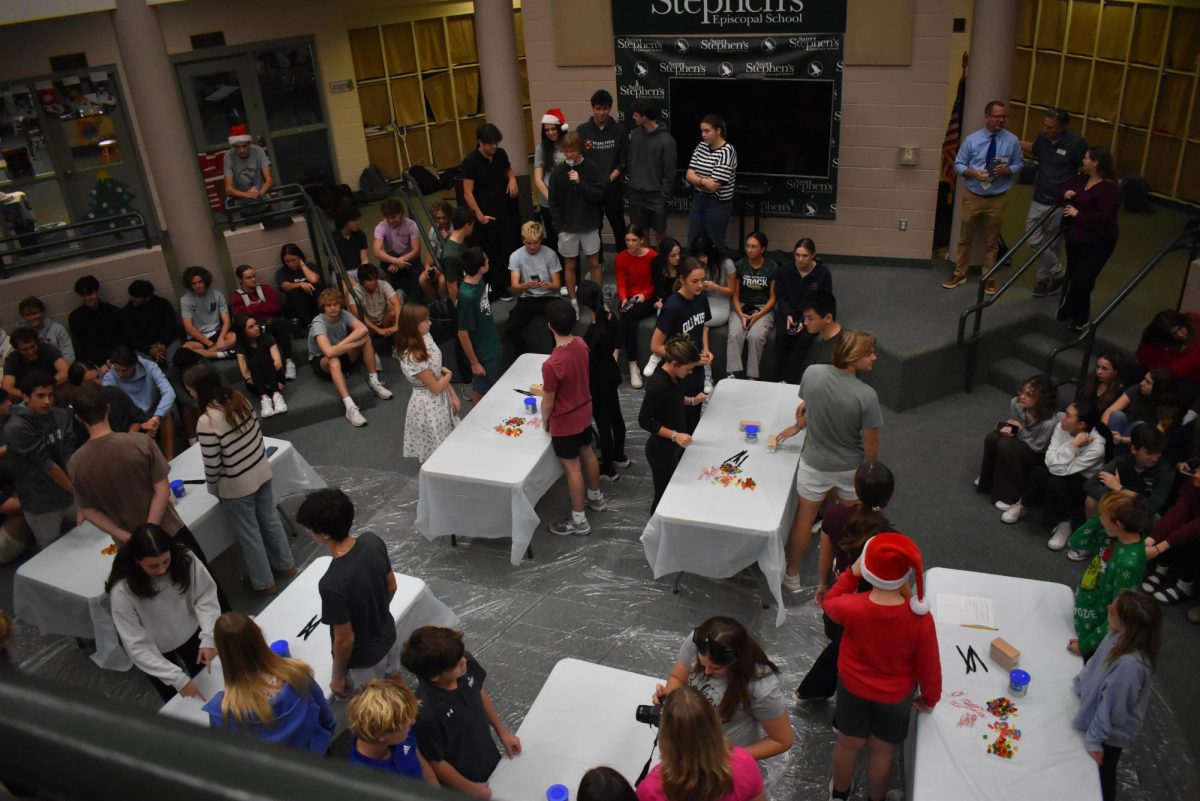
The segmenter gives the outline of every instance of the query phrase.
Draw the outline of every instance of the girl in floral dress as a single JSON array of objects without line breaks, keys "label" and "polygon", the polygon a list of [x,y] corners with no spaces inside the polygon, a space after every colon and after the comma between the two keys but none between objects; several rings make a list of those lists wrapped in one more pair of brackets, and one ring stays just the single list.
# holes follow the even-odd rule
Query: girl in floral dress
[{"label": "girl in floral dress", "polygon": [[452,386],[451,370],[442,366],[441,353],[430,333],[431,325],[426,307],[415,304],[404,304],[401,310],[396,338],[396,348],[402,371],[412,386],[412,392],[407,409],[404,438],[403,455],[425,461],[449,434],[457,423],[460,401]]}]

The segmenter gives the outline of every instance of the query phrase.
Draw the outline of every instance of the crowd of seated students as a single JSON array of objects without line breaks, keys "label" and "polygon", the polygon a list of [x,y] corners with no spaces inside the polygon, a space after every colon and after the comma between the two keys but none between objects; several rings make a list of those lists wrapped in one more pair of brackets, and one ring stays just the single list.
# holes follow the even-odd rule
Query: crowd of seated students
[{"label": "crowd of seated students", "polygon": [[[1102,508],[1106,498],[1122,492],[1137,498],[1143,521],[1136,532],[1148,570],[1137,569],[1133,585],[1165,606],[1191,599],[1200,567],[1200,439],[1197,424],[1197,394],[1200,389],[1200,349],[1193,346],[1198,316],[1169,309],[1157,313],[1144,330],[1134,359],[1112,350],[1100,355],[1088,380],[1065,410],[1057,410],[1057,389],[1045,375],[1025,380],[1017,397],[1011,399],[1008,417],[986,436],[976,489],[990,496],[1005,523],[1015,523],[1037,507],[1044,511],[1043,524],[1051,526],[1048,548],[1064,550],[1072,561],[1102,559],[1105,570],[1112,551],[1105,544]],[[1189,620],[1200,623],[1200,607],[1188,613]]]}]

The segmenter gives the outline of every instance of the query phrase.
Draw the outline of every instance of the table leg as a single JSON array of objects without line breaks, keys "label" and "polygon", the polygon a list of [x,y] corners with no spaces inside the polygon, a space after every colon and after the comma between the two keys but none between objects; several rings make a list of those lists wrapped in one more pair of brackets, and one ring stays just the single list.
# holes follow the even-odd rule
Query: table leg
[{"label": "table leg", "polygon": [[450,534],[450,540],[451,546],[456,548],[458,545],[456,535]]},{"label": "table leg", "polygon": [[531,543],[527,547],[525,555],[525,558],[532,559],[534,558],[534,554]]},{"label": "table leg", "polygon": [[679,594],[681,581],[684,575],[684,571],[679,571],[675,576],[673,584],[673,594]]}]

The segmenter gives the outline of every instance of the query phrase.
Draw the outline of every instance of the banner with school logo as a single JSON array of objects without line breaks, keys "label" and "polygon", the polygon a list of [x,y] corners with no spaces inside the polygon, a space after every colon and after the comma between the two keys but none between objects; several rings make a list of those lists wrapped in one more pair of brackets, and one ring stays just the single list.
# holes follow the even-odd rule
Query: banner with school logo
[{"label": "banner with school logo", "polygon": [[758,33],[775,35],[782,31],[797,33],[824,32],[846,32],[847,0],[612,0],[613,35],[713,34],[718,35],[754,34]]},{"label": "banner with school logo", "polygon": [[[672,212],[687,213],[691,203],[691,189],[682,178],[688,157],[700,141],[699,123],[706,114],[716,114],[728,123],[730,142],[738,152],[738,200],[745,203],[748,220],[752,215],[835,219],[843,66],[843,36],[842,32],[742,36],[732,35],[616,35],[615,42],[618,118],[632,128],[634,104],[641,98],[654,101],[681,154],[676,195],[668,205]],[[842,9],[841,25],[844,30],[844,1],[825,5]],[[804,3],[806,10],[818,4]]]}]

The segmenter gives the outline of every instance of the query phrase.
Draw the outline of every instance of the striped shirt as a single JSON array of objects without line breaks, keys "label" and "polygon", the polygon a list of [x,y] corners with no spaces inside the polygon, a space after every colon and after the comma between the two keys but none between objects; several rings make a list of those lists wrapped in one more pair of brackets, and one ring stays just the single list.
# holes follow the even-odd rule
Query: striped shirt
[{"label": "striped shirt", "polygon": [[715,196],[717,200],[724,202],[732,200],[734,194],[737,168],[737,157],[735,149],[728,142],[715,150],[710,149],[702,140],[694,150],[689,163],[689,169],[694,171],[702,178],[712,178],[721,182],[721,186],[715,193],[697,188],[696,191]]},{"label": "striped shirt", "polygon": [[271,478],[271,468],[266,456],[259,424],[253,413],[237,427],[230,425],[224,413],[214,405],[210,405],[198,419],[196,429],[204,466],[208,492],[222,499],[242,498],[254,493]]}]

